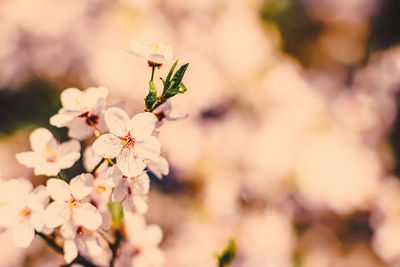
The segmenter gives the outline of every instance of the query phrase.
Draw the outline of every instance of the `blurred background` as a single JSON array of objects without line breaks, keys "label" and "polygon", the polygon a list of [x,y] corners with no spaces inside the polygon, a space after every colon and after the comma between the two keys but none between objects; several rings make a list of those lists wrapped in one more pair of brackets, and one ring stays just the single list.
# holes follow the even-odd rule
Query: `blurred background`
[{"label": "blurred background", "polygon": [[[160,225],[165,233],[161,247],[166,253],[167,267],[192,267],[217,266],[211,253],[222,250],[229,238],[236,239],[238,251],[232,267],[361,267],[400,266],[400,118],[398,114],[400,82],[400,2],[396,0],[151,0],[57,0],[1,0],[0,8],[0,168],[3,178],[30,177],[34,183],[41,183],[45,177],[35,177],[31,170],[16,163],[14,153],[29,150],[28,135],[37,126],[47,127],[61,140],[67,139],[66,130],[50,127],[48,120],[60,107],[59,93],[67,87],[84,88],[103,85],[110,89],[109,103],[125,99],[127,112],[131,115],[143,108],[150,72],[145,61],[128,53],[130,38],[151,42],[170,43],[174,48],[176,57],[190,63],[184,79],[188,91],[179,97],[178,109],[190,115],[186,120],[167,123],[163,126],[160,137],[171,168],[170,174],[160,181],[153,177],[149,202],[148,222]],[[37,239],[27,250],[16,249],[10,242],[10,233],[0,234],[0,266],[56,266],[63,260]],[[170,66],[166,65],[155,73],[164,77]],[[79,162],[70,172],[78,171],[82,166]]]}]

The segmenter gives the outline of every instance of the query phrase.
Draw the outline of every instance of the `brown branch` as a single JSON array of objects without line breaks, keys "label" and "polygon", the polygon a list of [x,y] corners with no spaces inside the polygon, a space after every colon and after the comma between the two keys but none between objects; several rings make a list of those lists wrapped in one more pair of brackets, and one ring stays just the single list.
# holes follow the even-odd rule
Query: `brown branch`
[{"label": "brown branch", "polygon": [[112,267],[114,267],[115,261],[118,256],[118,250],[122,240],[122,234],[120,230],[116,230],[115,233],[115,242],[111,244],[109,244],[109,246],[112,252],[112,258],[111,258],[109,266]]}]

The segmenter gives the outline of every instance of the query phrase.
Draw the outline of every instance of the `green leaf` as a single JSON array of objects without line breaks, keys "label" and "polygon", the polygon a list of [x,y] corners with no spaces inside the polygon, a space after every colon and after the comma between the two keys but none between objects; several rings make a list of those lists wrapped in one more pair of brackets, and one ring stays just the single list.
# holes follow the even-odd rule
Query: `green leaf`
[{"label": "green leaf", "polygon": [[154,81],[149,81],[149,92],[145,99],[145,104],[146,110],[153,111],[151,110],[153,106],[157,101],[157,91],[154,83],[152,82]]},{"label": "green leaf", "polygon": [[186,70],[188,67],[189,63],[188,63],[186,64],[185,64],[178,69],[174,75],[171,82],[170,88],[173,89],[179,88],[179,86],[182,80]]},{"label": "green leaf", "polygon": [[182,83],[181,82],[177,88],[170,88],[165,94],[165,98],[167,99],[176,95],[177,94],[186,92],[187,90],[186,86]]},{"label": "green leaf", "polygon": [[181,82],[179,85],[179,89],[180,93],[183,93],[187,91],[187,87]]},{"label": "green leaf", "polygon": [[107,205],[109,211],[112,219],[112,226],[115,228],[119,228],[121,225],[122,224],[124,215],[123,212],[122,202],[109,202]]},{"label": "green leaf", "polygon": [[172,74],[176,67],[178,63],[178,60],[176,60],[170,70],[165,80],[164,82],[163,80],[164,88],[163,93],[167,91],[170,85],[171,81],[170,79],[171,79]]},{"label": "green leaf", "polygon": [[161,82],[162,80],[163,86],[165,86],[166,80],[161,77],[160,78]]},{"label": "green leaf", "polygon": [[234,259],[236,255],[236,245],[234,240],[232,238],[228,243],[224,250],[222,251],[220,255],[216,254],[216,255],[218,262],[218,267],[223,267],[229,265]]}]

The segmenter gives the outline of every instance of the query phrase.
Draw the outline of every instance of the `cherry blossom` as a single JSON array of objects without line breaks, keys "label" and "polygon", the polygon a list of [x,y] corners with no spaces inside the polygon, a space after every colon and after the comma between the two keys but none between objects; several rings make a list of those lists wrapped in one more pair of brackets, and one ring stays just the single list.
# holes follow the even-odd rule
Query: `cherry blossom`
[{"label": "cherry blossom", "polygon": [[62,107],[58,112],[58,113],[50,118],[50,124],[59,127],[68,127],[69,129],[68,133],[70,137],[80,140],[86,139],[95,131],[105,131],[106,127],[103,114],[106,107],[106,99],[108,95],[108,89],[103,86],[98,87],[91,87],[83,91],[76,88],[68,88],[61,93],[61,99]]},{"label": "cherry blossom", "polygon": [[40,232],[43,231],[47,232],[51,229],[46,228],[44,224],[43,217],[44,208],[48,205],[49,199],[45,188],[42,184],[33,189],[32,185],[29,180],[21,178],[22,179],[13,179],[3,183],[0,193],[1,198],[0,213],[0,226],[11,230],[14,244],[19,247],[28,247],[34,238],[35,230]]},{"label": "cherry blossom", "polygon": [[106,158],[116,158],[116,164],[125,176],[132,177],[139,175],[144,169],[148,161],[160,155],[161,146],[159,141],[156,137],[152,136],[153,131],[157,120],[154,114],[146,112],[137,114],[131,120],[124,111],[118,108],[113,107],[106,110],[105,115],[106,122],[110,130],[110,134],[104,134],[97,139],[93,144],[93,148],[96,154]]},{"label": "cherry blossom", "polygon": [[168,175],[169,171],[169,166],[168,162],[164,157],[160,155],[160,156],[152,158],[149,162],[147,166],[148,170],[152,172],[157,178],[162,179],[162,176],[164,176]]},{"label": "cherry blossom", "polygon": [[131,49],[128,51],[138,56],[148,60],[149,66],[155,66],[160,68],[163,63],[167,62],[172,60],[173,56],[173,48],[169,45],[161,44],[147,43],[141,42],[133,38],[130,41]]},{"label": "cherry blossom", "polygon": [[63,246],[64,250],[64,258],[67,263],[69,263],[77,257],[78,251],[84,255],[88,256],[93,259],[97,258],[101,258],[103,256],[110,257],[110,253],[107,253],[108,249],[108,243],[98,231],[94,231],[86,228],[81,225],[77,225],[70,221],[62,226],[60,230],[61,234],[65,239]]},{"label": "cherry blossom", "polygon": [[113,179],[113,181],[116,186],[111,196],[111,200],[114,202],[118,202],[123,201],[123,206],[125,210],[130,211],[136,211],[140,213],[145,213],[147,209],[146,197],[149,191],[150,183],[149,177],[146,172],[142,172],[142,173],[134,177],[128,177],[122,174],[122,173],[117,166],[112,166],[107,172],[107,176]]},{"label": "cherry blossom", "polygon": [[177,108],[177,103],[176,98],[171,98],[161,105],[153,112],[157,117],[159,121],[157,125],[157,126],[161,126],[161,125],[164,120],[165,119],[169,121],[173,121],[182,119],[187,118],[188,114],[180,112]]},{"label": "cherry blossom", "polygon": [[128,242],[123,246],[121,255],[117,265],[118,266],[152,267],[159,267],[164,266],[165,260],[164,254],[158,247],[162,239],[162,231],[158,225],[147,225],[143,216],[133,213],[126,213],[125,218],[125,231],[127,235]]},{"label": "cherry blossom", "polygon": [[50,203],[45,212],[45,222],[48,227],[57,227],[65,224],[72,220],[76,225],[80,225],[91,230],[97,229],[102,223],[102,218],[96,207],[89,203],[87,197],[92,192],[93,186],[93,176],[90,174],[82,174],[75,177],[71,180],[69,185],[62,180],[54,178],[48,180],[46,189],[49,194],[54,201],[55,202]]},{"label": "cherry blossom", "polygon": [[34,175],[44,175],[53,176],[58,174],[60,170],[71,167],[80,157],[80,143],[74,139],[60,144],[53,136],[51,132],[44,128],[37,128],[29,135],[32,151],[17,153],[16,156],[18,162],[26,166],[34,169]]}]

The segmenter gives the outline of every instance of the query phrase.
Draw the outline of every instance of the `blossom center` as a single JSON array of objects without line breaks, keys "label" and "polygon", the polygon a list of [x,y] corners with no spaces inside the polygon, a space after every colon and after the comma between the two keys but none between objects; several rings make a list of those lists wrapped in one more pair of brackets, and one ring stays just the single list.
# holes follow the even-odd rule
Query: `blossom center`
[{"label": "blossom center", "polygon": [[157,118],[159,121],[162,121],[166,116],[164,112],[165,111],[155,111],[157,112],[153,112],[153,113]]},{"label": "blossom center", "polygon": [[158,67],[156,68],[160,69],[162,65],[162,63],[158,63],[148,60],[148,66],[151,67],[155,67],[153,68]]},{"label": "blossom center", "polygon": [[19,212],[19,216],[24,217],[29,217],[31,215],[32,211],[29,207],[26,207]]},{"label": "blossom center", "polygon": [[136,256],[141,253],[142,249],[140,247],[136,246],[134,247],[132,252],[133,256]]},{"label": "blossom center", "polygon": [[88,113],[90,112],[84,112],[86,113],[82,113],[79,117],[84,118],[86,123],[90,126],[97,125],[99,120],[99,116],[92,114]]},{"label": "blossom center", "polygon": [[76,234],[81,235],[83,234],[83,227],[82,226],[78,226],[76,230]]},{"label": "blossom center", "polygon": [[100,195],[104,193],[105,191],[106,193],[107,188],[105,186],[101,185],[99,185],[95,186],[95,188],[96,192]]},{"label": "blossom center", "polygon": [[52,163],[56,162],[57,158],[56,155],[52,154],[47,156],[46,155],[45,161],[46,159],[46,162]]},{"label": "blossom center", "polygon": [[54,149],[53,149],[49,146],[47,146],[46,149],[45,156],[46,154],[45,158],[46,162],[52,163],[56,162],[57,158],[57,156]]},{"label": "blossom center", "polygon": [[78,200],[77,200],[73,198],[71,199],[70,199],[68,203],[69,205],[69,209],[72,210],[78,205]]},{"label": "blossom center", "polygon": [[121,143],[124,147],[131,148],[135,145],[136,141],[136,139],[131,136],[129,132],[124,138],[119,138],[123,141]]}]

